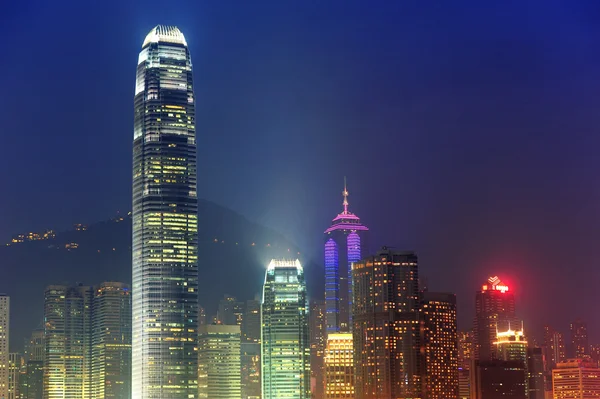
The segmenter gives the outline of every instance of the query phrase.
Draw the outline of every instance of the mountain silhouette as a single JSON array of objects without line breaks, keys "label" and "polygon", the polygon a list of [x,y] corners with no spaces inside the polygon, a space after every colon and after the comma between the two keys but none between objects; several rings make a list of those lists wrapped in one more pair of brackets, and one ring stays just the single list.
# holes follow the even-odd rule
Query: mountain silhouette
[{"label": "mountain silhouette", "polygon": [[[118,215],[112,219],[87,226],[77,226],[73,230],[57,233],[54,238],[16,243],[0,247],[0,263],[2,270],[0,282],[0,292],[4,292],[11,296],[11,312],[10,341],[11,351],[21,351],[23,340],[29,337],[31,330],[41,325],[43,321],[43,295],[45,287],[52,284],[75,284],[94,285],[106,281],[118,281],[131,283],[131,215]],[[300,258],[305,268],[310,292],[320,296],[322,289],[319,267],[303,258],[299,248],[279,233],[250,221],[236,212],[205,200],[199,200],[199,303],[206,308],[208,317],[214,314],[219,300],[226,294],[234,295],[240,300],[252,299],[259,296],[268,262],[277,257]]]}]

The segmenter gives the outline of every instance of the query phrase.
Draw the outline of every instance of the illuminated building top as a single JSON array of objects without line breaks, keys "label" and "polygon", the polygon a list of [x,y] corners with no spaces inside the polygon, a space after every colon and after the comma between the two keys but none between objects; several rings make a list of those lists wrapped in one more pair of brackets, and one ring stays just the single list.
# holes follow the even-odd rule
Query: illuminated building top
[{"label": "illuminated building top", "polygon": [[187,43],[184,36],[180,30],[174,26],[170,26],[158,25],[150,31],[146,37],[143,43],[142,48],[146,47],[149,43],[159,43],[157,42],[180,44],[187,46]]},{"label": "illuminated building top", "polygon": [[487,281],[482,287],[482,291],[499,291],[503,293],[509,291],[509,287],[503,283],[502,282],[497,276],[493,276],[495,277],[490,277]]},{"label": "illuminated building top", "polygon": [[494,343],[497,345],[507,343],[520,343],[527,344],[525,337],[524,331],[521,327],[521,330],[513,330],[509,328],[507,331],[497,332],[497,339]]},{"label": "illuminated building top", "polygon": [[332,225],[325,232],[326,234],[336,230],[348,230],[355,231],[359,230],[364,231],[368,231],[369,229],[361,223],[359,217],[348,210],[349,205],[348,200],[349,193],[347,189],[346,181],[344,179],[343,204],[343,211],[335,217],[332,221]]}]

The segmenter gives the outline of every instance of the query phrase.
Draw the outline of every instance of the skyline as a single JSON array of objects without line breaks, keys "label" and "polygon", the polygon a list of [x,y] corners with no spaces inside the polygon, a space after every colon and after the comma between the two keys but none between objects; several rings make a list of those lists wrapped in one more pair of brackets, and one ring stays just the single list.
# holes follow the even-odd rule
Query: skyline
[{"label": "skyline", "polygon": [[[358,165],[337,156],[327,160],[327,173],[317,174],[313,183],[298,168],[298,159],[307,146],[297,146],[291,164],[281,163],[291,168],[290,178],[286,179],[269,170],[266,178],[256,180],[254,176],[264,176],[265,169],[259,161],[254,165],[253,160],[268,159],[266,151],[260,148],[270,139],[280,137],[275,133],[287,130],[280,124],[275,124],[269,134],[259,135],[260,142],[251,146],[256,150],[251,157],[231,156],[232,161],[248,166],[247,170],[229,168],[225,173],[201,177],[200,197],[211,199],[237,210],[251,219],[277,228],[301,245],[318,260],[320,247],[312,243],[321,228],[326,227],[332,213],[338,210],[339,187],[342,175],[348,175],[350,188],[353,193],[353,208],[369,226],[376,236],[373,240],[375,249],[379,243],[416,250],[420,257],[423,271],[435,290],[457,292],[460,325],[465,326],[473,309],[473,292],[479,285],[482,278],[497,274],[515,287],[519,310],[524,318],[532,321],[538,331],[544,320],[552,321],[550,309],[557,309],[557,323],[548,323],[566,334],[568,323],[584,315],[572,314],[571,310],[562,306],[553,294],[575,285],[579,286],[583,302],[593,302],[593,283],[597,274],[592,268],[597,257],[594,245],[598,237],[597,189],[593,172],[598,166],[592,150],[597,142],[594,135],[581,135],[594,129],[595,119],[592,115],[595,106],[591,97],[595,89],[595,58],[588,53],[598,39],[596,30],[579,9],[560,16],[558,11],[565,11],[556,4],[547,4],[538,20],[531,16],[532,10],[516,16],[513,27],[521,34],[527,33],[526,22],[530,22],[541,32],[527,36],[531,40],[521,46],[511,42],[511,36],[499,27],[499,20],[485,14],[484,22],[492,22],[487,29],[482,21],[475,26],[482,29],[481,36],[487,39],[497,34],[496,51],[482,52],[478,58],[474,54],[482,49],[481,43],[472,43],[457,47],[459,34],[450,28],[448,40],[460,63],[446,51],[433,56],[434,50],[440,50],[440,29],[464,23],[471,29],[474,25],[466,16],[449,21],[442,21],[442,27],[427,36],[418,26],[428,20],[417,6],[409,15],[418,17],[415,36],[419,43],[425,45],[423,53],[410,47],[404,50],[413,50],[411,61],[420,61],[422,66],[436,67],[435,72],[427,69],[415,78],[425,92],[421,96],[413,85],[402,103],[418,115],[442,119],[439,123],[452,122],[462,127],[468,127],[467,131],[454,136],[447,133],[460,130],[446,127],[438,129],[446,134],[435,135],[435,127],[423,122],[428,128],[419,129],[416,116],[386,119],[383,127],[377,125],[375,116],[380,115],[372,108],[357,107],[365,104],[353,100],[345,103],[336,95],[333,99],[319,91],[318,99],[325,102],[329,100],[338,106],[331,120],[309,107],[309,112],[300,113],[320,117],[318,126],[335,126],[344,110],[362,110],[372,116],[365,120],[348,118],[360,126],[368,126],[359,133],[372,132],[378,139],[391,144],[414,144],[415,155],[405,162],[389,161],[389,169],[382,172],[383,166],[360,169]],[[21,183],[32,176],[29,172],[17,171],[9,176],[7,171],[19,164],[15,156],[24,156],[18,149],[24,146],[24,139],[36,138],[33,157],[40,160],[33,162],[38,168],[33,180],[36,190],[26,189],[23,196],[13,200],[23,204],[22,208],[15,202],[1,202],[12,211],[3,213],[1,223],[3,236],[35,228],[32,223],[41,223],[39,227],[69,225],[73,222],[99,220],[113,214],[115,209],[124,209],[129,195],[120,191],[108,191],[115,199],[115,204],[81,182],[79,172],[73,170],[73,164],[80,165],[83,171],[89,171],[86,158],[95,169],[101,154],[109,153],[116,163],[105,170],[91,173],[92,181],[98,180],[101,188],[128,185],[120,169],[129,162],[128,155],[96,141],[87,142],[80,138],[81,129],[69,125],[86,126],[84,115],[95,114],[101,107],[97,104],[83,110],[76,104],[71,104],[74,111],[64,111],[53,105],[49,94],[55,86],[33,79],[26,87],[37,87],[40,104],[46,104],[39,119],[48,120],[50,131],[56,133],[61,125],[71,116],[76,119],[65,124],[64,139],[55,136],[51,139],[61,144],[70,142],[66,150],[61,150],[42,134],[46,129],[36,129],[35,121],[25,122],[23,130],[29,134],[11,136],[2,158],[6,164],[4,177],[9,191],[20,192]],[[247,116],[261,110],[267,105],[273,105],[274,100],[263,100],[260,107],[252,107],[250,99],[244,97],[229,108],[222,105],[235,98],[233,88],[224,84],[224,75],[218,75],[215,70],[227,60],[244,61],[253,50],[262,49],[260,60],[269,72],[278,72],[278,62],[287,65],[292,62],[289,53],[282,53],[282,43],[291,38],[305,44],[314,44],[316,33],[306,43],[286,29],[280,41],[267,42],[281,56],[269,61],[270,52],[258,45],[246,42],[233,47],[233,53],[218,53],[210,44],[210,37],[231,45],[242,33],[224,33],[225,37],[215,36],[214,26],[226,22],[224,26],[232,26],[234,18],[228,20],[227,10],[212,6],[202,17],[208,19],[216,15],[215,22],[192,28],[193,46],[208,46],[209,52],[193,52],[204,55],[217,65],[210,68],[204,57],[200,64],[208,76],[203,77],[202,81],[221,76],[205,89],[213,95],[211,101],[203,100],[210,110],[226,108],[217,119],[213,118],[205,131],[228,132],[219,140],[214,133],[198,136],[208,148],[220,148],[226,139],[245,137],[246,131],[265,132],[264,126]],[[385,55],[375,49],[368,53],[374,60],[355,63],[359,68],[349,70],[348,75],[330,89],[340,89],[343,93],[365,93],[365,86],[377,70],[382,70],[392,87],[388,91],[395,91],[410,82],[396,77],[393,81],[389,70],[404,64],[404,59],[393,59],[389,67],[376,67],[375,63],[385,61]],[[127,113],[131,108],[126,103],[133,89],[133,77],[129,67],[121,71],[120,61],[99,77],[116,76],[116,83],[109,82],[106,89],[94,86],[98,93],[105,96],[119,86],[114,104],[108,104],[111,114],[119,115]],[[125,27],[126,33],[118,32],[125,44],[117,48],[116,55],[131,64],[132,55],[123,56],[139,44],[140,37],[156,22],[163,22],[149,10],[142,23],[139,16],[133,24]],[[23,17],[16,5],[11,5],[16,10],[13,14],[10,8],[6,18],[10,20],[2,29],[22,29],[37,24],[63,38],[72,28],[65,24],[53,22],[54,28],[41,20],[41,14],[30,17],[33,23],[19,24]],[[369,204],[372,198],[379,198],[380,191],[370,192],[368,176],[375,176],[382,181],[390,179],[406,181],[406,190],[397,191],[399,202],[385,199]],[[350,145],[365,144],[360,135],[351,134],[343,141],[345,128],[333,128],[330,137],[321,142],[324,148],[316,150],[326,152],[339,146],[339,152],[348,152]],[[365,41],[385,37],[387,32],[395,39],[400,35],[391,30],[391,18],[398,18],[401,9],[393,9],[389,19],[385,19],[380,30],[373,29],[373,21],[384,12],[371,11],[366,13],[364,23],[371,28]],[[323,65],[337,66],[353,51],[340,46],[339,53],[307,63],[316,69],[307,71],[312,90]],[[14,130],[20,112],[12,112],[23,101],[22,94],[15,93],[10,104],[3,103],[2,117],[7,121],[7,135]],[[81,39],[71,37],[73,41],[94,39],[110,19],[101,14],[100,19],[91,21],[89,29],[85,29],[82,22],[74,21],[81,34]],[[477,90],[476,83],[488,83],[494,77],[509,79],[510,74],[516,75],[517,82],[509,87],[518,95],[508,93],[495,86],[483,85],[485,89]],[[271,32],[285,23],[275,23],[273,14],[283,13],[289,23],[292,11],[276,9],[266,17],[244,24],[258,24],[271,21],[261,32]],[[344,24],[334,25],[332,35],[323,35],[326,43],[317,49],[328,50],[344,43],[341,38]],[[128,139],[129,123],[122,123],[122,115],[109,125],[101,124],[109,132],[119,132],[118,142],[123,143]],[[4,80],[9,75],[14,82],[2,81],[10,92],[16,85],[23,82],[21,73],[12,69],[10,65],[1,65]],[[395,102],[386,97],[385,83],[377,80],[371,98],[382,94],[381,108],[392,106]],[[68,60],[84,69],[91,61],[98,62],[86,48],[80,48],[85,55],[76,61],[71,54],[63,54]],[[497,103],[502,111],[491,115],[490,120],[484,123],[473,116],[477,110],[491,112],[489,107]],[[470,112],[462,120],[456,107],[440,109],[440,102],[445,104],[449,96]],[[292,81],[298,72],[298,67],[274,75],[277,83]],[[468,68],[464,72],[453,70],[468,60],[477,62],[485,73]],[[430,83],[443,94],[439,99],[422,81],[438,73],[442,75]],[[58,82],[68,87],[81,83],[84,78],[75,73],[70,83],[63,74]],[[206,157],[200,167],[215,173],[225,163],[217,162],[215,167],[206,168],[216,158]],[[278,115],[287,115],[279,106],[260,114],[265,120]],[[223,123],[238,114],[242,104],[244,125],[231,126],[231,122]],[[57,184],[67,195],[58,197],[62,206],[50,195],[44,197],[42,193],[53,193]],[[55,21],[64,21],[59,15],[65,4],[60,3],[48,15]],[[589,320],[591,336],[598,338],[600,325],[594,320]],[[347,89],[342,88],[351,78],[362,76],[361,84]],[[23,55],[15,43],[7,43],[7,54]],[[473,96],[485,103],[479,108],[469,101],[466,105],[463,96]],[[565,264],[582,265],[566,277],[562,273]],[[69,188],[55,176],[68,176],[66,180],[79,182],[74,188]],[[565,27],[562,31],[563,38],[558,40],[557,34],[551,32],[550,25]],[[548,137],[539,135],[544,129],[536,130],[537,122],[555,134]],[[317,134],[306,128],[305,139],[314,144]],[[185,17],[180,25],[185,30],[194,23],[192,17]],[[177,14],[166,10],[165,23],[177,20]],[[462,79],[467,79],[466,72],[475,73],[473,80],[466,80],[467,89],[461,88]],[[405,126],[410,126],[410,131],[395,139],[394,134]],[[125,7],[115,18],[126,19],[131,11]],[[334,6],[323,12],[328,22],[336,10]],[[512,6],[496,6],[498,10],[507,13],[518,8]],[[468,171],[464,163],[481,165],[478,171]],[[344,15],[356,23],[356,8]],[[234,54],[236,49],[244,48],[244,44],[248,45],[244,57]],[[444,171],[443,167],[455,162],[463,167]],[[409,75],[418,67],[414,66],[408,70],[404,67],[397,70]],[[279,223],[297,227],[297,231],[286,231]],[[255,83],[248,88],[262,94],[261,86]],[[447,68],[437,69],[440,64],[433,61],[445,61],[450,64]],[[496,64],[509,68],[508,72],[493,70]],[[47,146],[56,152],[50,157],[42,151]],[[419,171],[425,169],[419,176],[411,170],[411,160]],[[306,217],[306,221],[294,216],[287,207]],[[49,57],[48,49],[39,48],[40,56]],[[24,32],[23,37],[30,40],[36,31]],[[530,129],[539,134],[532,137],[522,135]],[[270,82],[264,75],[259,74],[258,83]],[[560,106],[567,108],[554,116],[549,116]],[[286,149],[298,144],[298,140],[292,138]],[[529,104],[538,101],[544,105],[537,109]],[[455,76],[456,80],[449,79],[446,87],[441,80]],[[323,165],[317,162],[317,166],[308,169],[311,173]],[[309,6],[303,6],[303,14],[310,14]],[[220,95],[215,95],[216,87],[225,89]],[[346,127],[354,123],[344,120],[340,125]],[[268,87],[276,92],[275,99],[282,94],[276,88]],[[464,209],[464,198],[470,208],[468,214]],[[475,58],[461,58],[462,51]],[[390,49],[389,39],[380,46]],[[232,12],[237,17],[248,9]],[[245,74],[253,76],[257,73],[254,68]],[[272,209],[277,216],[269,216],[267,209]],[[90,198],[95,195],[99,197],[104,204]],[[521,120],[529,111],[532,115],[529,119]],[[198,35],[199,32],[212,32],[212,35]],[[301,46],[305,55],[313,53]],[[418,137],[432,135],[430,141]],[[545,72],[538,78],[532,72]],[[363,49],[364,45],[359,43],[354,49]],[[433,110],[426,112],[421,109],[430,106]],[[480,135],[481,131],[490,131],[487,136]],[[350,36],[356,40],[360,39],[357,33]],[[531,82],[525,85],[524,78],[531,78]],[[285,97],[290,104],[294,104],[291,97]],[[524,98],[511,104],[517,96]],[[402,100],[401,96],[392,96],[394,100]],[[8,291],[9,287],[0,287],[0,291]],[[384,128],[385,134],[378,131],[377,127]],[[304,26],[296,21],[293,27]],[[93,50],[105,52],[106,47]],[[553,124],[557,124],[557,130],[550,129]],[[551,50],[557,50],[559,55],[553,55]],[[93,149],[98,144],[102,152]],[[79,203],[86,205],[86,209],[81,209]],[[587,15],[595,15],[592,8]],[[305,97],[311,93],[300,91]],[[208,111],[202,111],[206,120]],[[437,11],[435,15],[440,16],[443,11]],[[322,133],[327,129],[314,129]],[[299,101],[305,107],[307,101]],[[436,165],[428,170],[428,164]],[[322,22],[321,29],[328,24]],[[88,190],[93,194],[81,193]],[[458,11],[449,14],[454,17]],[[565,69],[571,72],[563,75]],[[434,144],[438,138],[441,144]],[[503,136],[504,129],[509,131]],[[369,145],[366,150],[373,150]],[[228,70],[230,74],[237,71]]]}]

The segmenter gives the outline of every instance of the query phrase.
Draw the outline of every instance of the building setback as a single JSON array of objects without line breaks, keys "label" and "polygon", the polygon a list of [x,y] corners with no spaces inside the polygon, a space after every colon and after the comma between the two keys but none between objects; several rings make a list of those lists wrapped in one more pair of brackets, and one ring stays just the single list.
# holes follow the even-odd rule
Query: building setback
[{"label": "building setback", "polygon": [[404,398],[418,398],[421,394],[421,370],[419,358],[419,314],[418,261],[416,253],[393,251],[384,247],[377,255],[366,258],[354,264],[352,277],[354,286],[353,321],[353,335],[355,374],[355,394],[357,399]]},{"label": "building setback", "polygon": [[200,327],[199,335],[198,358],[199,371],[198,376],[198,398],[205,399],[241,399],[240,350],[240,344],[241,334],[239,325],[205,325]]},{"label": "building setback", "polygon": [[195,125],[195,106],[191,58],[185,37],[177,27],[159,25],[150,31],[143,42],[137,65],[134,106],[133,159],[132,266],[133,337],[132,348],[132,399],[188,399],[197,397],[197,370],[198,284],[197,155]]},{"label": "building setback", "polygon": [[306,287],[303,269],[299,261],[279,260],[272,260],[266,271],[261,309],[262,331],[262,399],[306,399],[310,398],[310,353],[308,323],[308,306],[306,298]]}]

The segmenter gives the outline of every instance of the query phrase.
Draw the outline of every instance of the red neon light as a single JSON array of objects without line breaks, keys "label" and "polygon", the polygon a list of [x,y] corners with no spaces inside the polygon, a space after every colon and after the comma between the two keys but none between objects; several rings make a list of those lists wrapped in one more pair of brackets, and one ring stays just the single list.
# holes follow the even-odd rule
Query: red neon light
[{"label": "red neon light", "polygon": [[509,291],[509,287],[501,282],[501,280],[496,276],[488,278],[488,283],[492,285],[485,284],[481,287],[483,291],[492,290],[499,291],[502,293]]}]

